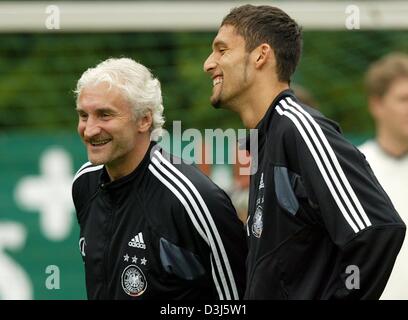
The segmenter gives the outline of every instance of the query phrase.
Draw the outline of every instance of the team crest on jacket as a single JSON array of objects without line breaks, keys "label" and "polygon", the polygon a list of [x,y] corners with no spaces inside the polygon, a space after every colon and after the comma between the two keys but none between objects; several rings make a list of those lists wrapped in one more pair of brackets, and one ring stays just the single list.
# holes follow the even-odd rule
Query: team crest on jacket
[{"label": "team crest on jacket", "polygon": [[256,210],[253,218],[252,231],[253,235],[258,238],[261,236],[263,228],[263,213],[264,193],[264,189],[263,174],[262,172],[258,190],[258,196],[256,202]]},{"label": "team crest on jacket", "polygon": [[258,206],[254,215],[252,228],[252,232],[255,237],[260,238],[263,228],[263,208],[260,206]]},{"label": "team crest on jacket", "polygon": [[130,296],[135,297],[142,295],[145,291],[147,287],[147,283],[146,278],[143,273],[141,269],[135,265],[128,265],[124,270],[121,277],[121,281],[122,287],[126,294]]}]

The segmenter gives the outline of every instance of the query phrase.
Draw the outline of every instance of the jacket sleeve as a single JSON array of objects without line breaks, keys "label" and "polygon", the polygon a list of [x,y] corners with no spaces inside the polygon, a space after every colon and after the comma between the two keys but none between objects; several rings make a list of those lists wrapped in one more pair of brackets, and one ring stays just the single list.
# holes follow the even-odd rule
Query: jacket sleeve
[{"label": "jacket sleeve", "polygon": [[243,298],[246,281],[245,262],[247,254],[247,247],[245,234],[245,230],[243,224],[239,219],[228,195],[205,177],[206,178],[194,179],[194,183],[189,186],[193,197],[188,202],[190,205],[189,213],[185,212],[184,214],[190,227],[182,227],[184,236],[191,234],[188,238],[194,238],[194,251],[198,254],[206,269],[206,274],[210,277],[207,279],[213,283],[216,298],[222,300],[238,300]]},{"label": "jacket sleeve", "polygon": [[394,208],[389,198],[377,180],[363,154],[343,137],[334,123],[324,119],[317,120],[306,116],[299,120],[293,132],[296,143],[296,156],[298,163],[298,167],[308,194],[316,210],[317,217],[339,250],[338,258],[334,264],[335,272],[326,289],[323,299],[378,299],[385,287],[404,239],[405,233],[405,225]]},{"label": "jacket sleeve", "polygon": [[215,264],[214,269],[224,270],[223,272],[225,279],[219,278],[225,283],[219,286],[226,292],[230,291],[229,295],[231,300],[243,299],[246,281],[246,273],[245,264],[247,253],[247,246],[244,225],[239,219],[237,214],[229,197],[225,192],[214,185],[214,191],[208,199],[208,207],[213,221],[212,228],[215,244],[211,249],[214,256],[214,251],[219,246],[220,256],[220,262],[218,268]]},{"label": "jacket sleeve", "polygon": [[[161,258],[164,269],[171,273],[178,269],[184,272],[178,276],[187,279],[206,280],[202,290],[211,289],[211,299],[230,300],[237,300],[243,297],[245,286],[245,263],[247,248],[244,228],[242,223],[238,218],[231,201],[224,191],[219,188],[198,170],[192,166],[184,165],[176,166],[164,159],[160,158],[161,162],[156,159],[152,160],[153,164],[148,168],[166,187],[160,201],[170,204],[171,214],[157,215],[163,222],[154,224],[155,226],[162,225],[167,227],[159,231],[168,242],[181,248],[178,258],[174,259],[175,247],[163,242],[161,246]],[[160,206],[156,198],[154,206]],[[189,271],[187,277],[185,270]],[[163,219],[172,219],[167,221]],[[182,260],[186,262],[181,264]]]}]

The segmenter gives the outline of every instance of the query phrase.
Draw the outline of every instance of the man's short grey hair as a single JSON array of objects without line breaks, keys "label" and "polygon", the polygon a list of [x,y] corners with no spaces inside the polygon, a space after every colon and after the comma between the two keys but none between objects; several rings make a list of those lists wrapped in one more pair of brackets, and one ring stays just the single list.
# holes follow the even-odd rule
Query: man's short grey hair
[{"label": "man's short grey hair", "polygon": [[135,119],[145,116],[150,111],[152,115],[151,140],[157,140],[162,134],[162,127],[164,123],[161,88],[159,80],[153,76],[149,69],[133,60],[129,58],[111,58],[99,63],[95,68],[90,68],[84,72],[78,81],[75,92],[77,100],[83,88],[96,85],[100,83],[107,83],[111,86],[114,86],[122,90],[129,102]]}]

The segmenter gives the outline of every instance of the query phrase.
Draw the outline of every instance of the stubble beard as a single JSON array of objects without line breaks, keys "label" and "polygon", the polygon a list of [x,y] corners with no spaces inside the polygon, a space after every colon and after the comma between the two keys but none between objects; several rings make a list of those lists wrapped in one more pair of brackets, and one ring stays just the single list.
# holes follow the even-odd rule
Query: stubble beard
[{"label": "stubble beard", "polygon": [[[225,98],[223,101],[222,97],[223,87],[221,87],[218,93],[213,94],[210,99],[211,104],[215,109],[219,109],[223,106],[227,108],[228,109],[233,109],[226,103]],[[248,70],[249,58],[249,54],[248,52],[245,56],[245,58],[244,67],[242,77],[243,86],[247,83],[248,79]],[[223,83],[219,85],[223,86]]]},{"label": "stubble beard", "polygon": [[114,152],[116,151],[114,150],[112,145],[113,141],[110,141],[107,146],[102,147],[105,149],[96,151],[87,150],[88,152],[88,160],[94,165],[106,165],[112,162],[117,156],[115,156]]},{"label": "stubble beard", "polygon": [[107,160],[106,159],[106,154],[99,154],[89,151],[88,154],[88,161],[92,163],[94,165],[102,165],[106,164]]},{"label": "stubble beard", "polygon": [[211,100],[210,101],[212,106],[216,109],[220,109],[222,104],[221,103],[221,99],[218,97],[214,97],[216,98],[211,98]]},{"label": "stubble beard", "polygon": [[[222,98],[221,100],[222,93],[222,89],[224,88],[220,87],[222,88],[215,88],[215,89],[211,97],[210,98],[210,102],[212,106],[216,109],[220,109],[222,105]],[[219,84],[216,86],[223,86],[223,83]]]}]

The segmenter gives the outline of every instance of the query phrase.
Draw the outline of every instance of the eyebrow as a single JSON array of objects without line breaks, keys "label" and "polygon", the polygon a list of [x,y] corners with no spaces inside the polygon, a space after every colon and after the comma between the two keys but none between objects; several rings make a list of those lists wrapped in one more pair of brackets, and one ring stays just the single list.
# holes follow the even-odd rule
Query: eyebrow
[{"label": "eyebrow", "polygon": [[103,113],[115,113],[116,111],[115,109],[108,107],[103,107],[96,109],[96,112]]},{"label": "eyebrow", "polygon": [[[112,108],[108,107],[102,107],[100,108],[96,108],[95,112],[100,113],[105,113],[103,112],[110,113],[117,111]],[[76,111],[79,112],[86,112],[85,110],[79,107],[76,107]]]},{"label": "eyebrow", "polygon": [[213,44],[213,48],[223,46],[227,46],[227,45],[224,41],[220,40],[215,40]]}]

